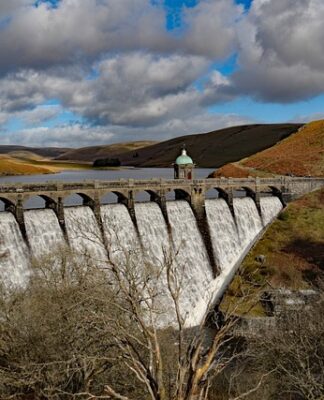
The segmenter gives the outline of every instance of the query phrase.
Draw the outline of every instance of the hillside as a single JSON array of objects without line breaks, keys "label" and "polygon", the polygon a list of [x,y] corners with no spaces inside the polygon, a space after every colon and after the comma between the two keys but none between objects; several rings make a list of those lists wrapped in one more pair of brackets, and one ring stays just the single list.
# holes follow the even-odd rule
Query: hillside
[{"label": "hillside", "polygon": [[91,164],[85,162],[63,161],[58,161],[35,154],[30,151],[23,150],[17,151],[18,150],[1,155],[0,153],[0,175],[4,176],[15,175],[46,174],[51,173],[57,173],[66,170],[73,170],[90,169],[92,168]]},{"label": "hillside", "polygon": [[233,127],[207,133],[184,136],[158,143],[153,141],[140,141],[121,143],[103,146],[94,146],[75,149],[57,148],[30,148],[22,146],[0,146],[0,154],[8,154],[12,153],[19,158],[30,158],[29,153],[42,157],[54,159],[61,162],[66,161],[92,162],[97,159],[104,158],[119,158],[124,166],[149,167],[170,167],[178,155],[181,147],[184,143],[198,167],[212,168],[221,166],[229,162],[236,161],[270,147],[279,141],[297,131],[302,126],[298,124],[273,124],[271,125],[249,125]]},{"label": "hillside", "polygon": [[27,161],[20,160],[9,156],[10,155],[0,155],[0,175],[19,175],[42,174],[46,174],[51,173],[56,171],[49,167],[34,165]]},{"label": "hillside", "polygon": [[130,165],[142,167],[170,167],[178,155],[182,145],[185,144],[191,157],[193,158],[198,167],[219,167],[229,162],[236,161],[269,147],[298,130],[302,126],[299,124],[274,124],[270,125],[250,125],[233,127],[207,133],[184,136],[173,139],[143,148],[136,152],[138,157],[134,158],[134,151],[118,155],[121,160],[123,165]]},{"label": "hillside", "polygon": [[117,143],[112,145],[100,146],[95,146],[87,147],[76,149],[72,149],[62,154],[55,159],[58,160],[83,161],[93,161],[97,159],[103,158],[107,158],[118,157],[121,153],[130,152],[136,152],[138,149],[155,144],[155,141],[136,141],[134,142]]},{"label": "hillside", "polygon": [[42,148],[38,148],[22,146],[14,145],[0,145],[0,154],[6,154],[14,152],[24,152],[33,153],[40,156],[52,158],[57,157],[71,149],[67,148],[47,147]]},{"label": "hillside", "polygon": [[270,148],[256,154],[235,164],[227,164],[211,175],[214,177],[223,176],[241,177],[250,175],[252,176],[267,173],[284,175],[289,174],[300,176],[324,176],[324,120],[309,123],[302,127],[295,133],[284,139],[279,143]]},{"label": "hillside", "polygon": [[[255,294],[261,291],[277,288],[283,288],[293,290],[303,289],[318,285],[323,278],[324,268],[324,189],[306,195],[290,204],[268,229],[264,236],[249,253],[243,262],[238,273],[229,288],[221,305],[222,309],[238,305],[243,312],[241,299],[248,293],[255,302]],[[253,315],[262,314],[262,308],[259,302],[252,310]],[[262,265],[255,259],[259,255],[265,255],[265,261]],[[249,306],[245,303],[244,307]]]},{"label": "hillside", "polygon": [[7,155],[13,158],[25,161],[41,161],[47,159],[42,156],[27,150],[24,150],[20,151],[13,151],[8,153]]}]

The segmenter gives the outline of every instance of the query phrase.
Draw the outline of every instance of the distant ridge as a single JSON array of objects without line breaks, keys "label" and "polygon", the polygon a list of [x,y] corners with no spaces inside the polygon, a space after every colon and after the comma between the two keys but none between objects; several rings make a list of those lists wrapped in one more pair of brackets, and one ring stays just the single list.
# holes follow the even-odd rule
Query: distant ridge
[{"label": "distant ridge", "polygon": [[100,158],[107,158],[115,157],[122,153],[130,151],[135,153],[138,149],[158,143],[155,141],[136,141],[132,142],[117,143],[109,145],[93,146],[76,149],[71,149],[55,158],[58,160],[85,161],[93,161]]},{"label": "distant ridge", "polygon": [[0,145],[0,154],[7,154],[13,152],[30,152],[39,155],[39,156],[52,158],[57,157],[62,154],[66,153],[70,148],[47,147],[41,148],[29,147],[25,146],[13,145]]},{"label": "distant ridge", "polygon": [[259,124],[257,125],[250,125],[236,126],[206,133],[188,135],[174,138],[160,143],[153,141],[138,141],[86,147],[76,149],[51,147],[41,148],[7,145],[9,146],[0,145],[0,154],[21,153],[29,152],[39,156],[53,159],[61,162],[66,161],[91,163],[97,159],[106,158],[119,158],[123,166],[148,167],[170,167],[178,155],[181,147],[185,144],[189,153],[198,167],[211,168],[217,168],[228,163],[240,160],[270,147],[298,130],[303,125],[299,124]]},{"label": "distant ridge", "polygon": [[232,127],[202,134],[187,135],[149,146],[138,150],[135,159],[133,151],[118,155],[123,165],[131,165],[141,167],[170,167],[179,153],[181,146],[185,144],[190,155],[194,160],[198,167],[216,168],[230,162],[236,161],[249,156],[270,147],[298,130],[303,125],[299,124],[261,124],[257,125],[248,125]]}]

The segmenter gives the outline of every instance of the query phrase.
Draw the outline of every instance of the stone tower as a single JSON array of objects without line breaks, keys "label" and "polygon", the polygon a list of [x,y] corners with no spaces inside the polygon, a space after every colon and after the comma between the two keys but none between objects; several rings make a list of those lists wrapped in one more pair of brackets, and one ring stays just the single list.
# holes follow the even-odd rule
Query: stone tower
[{"label": "stone tower", "polygon": [[191,157],[188,156],[185,147],[183,147],[181,154],[177,158],[174,164],[174,179],[189,179],[189,180],[193,179],[194,167],[195,166]]}]

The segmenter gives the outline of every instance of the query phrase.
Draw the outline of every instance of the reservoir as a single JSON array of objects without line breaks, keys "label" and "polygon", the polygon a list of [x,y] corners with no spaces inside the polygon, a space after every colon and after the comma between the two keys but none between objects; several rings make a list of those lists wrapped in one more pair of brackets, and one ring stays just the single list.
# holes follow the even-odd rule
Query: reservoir
[{"label": "reservoir", "polygon": [[[37,183],[51,181],[60,181],[79,182],[87,180],[108,180],[131,179],[154,179],[158,178],[173,179],[174,175],[173,168],[140,168],[124,167],[126,168],[103,170],[96,170],[66,171],[54,174],[29,175],[9,176],[0,177],[0,185],[7,183]],[[24,208],[27,209],[44,208],[44,200],[38,197],[33,197],[25,203]],[[196,168],[194,178],[197,179],[204,179],[215,169],[201,168]],[[77,196],[70,196],[66,201],[65,206],[73,206],[80,205],[81,199]],[[107,198],[103,199],[103,203],[112,203],[116,202],[116,198],[108,195]],[[136,200],[139,201],[144,201],[148,200],[147,196],[141,193]],[[0,200],[0,211],[4,211],[4,205]]]},{"label": "reservoir", "polygon": [[[147,179],[158,178],[173,179],[174,173],[172,168],[137,168],[127,167],[119,169],[100,170],[63,171],[59,173],[53,174],[9,176],[0,177],[0,183],[10,183],[17,182],[21,183],[55,181],[66,181],[79,182],[85,180],[107,180],[130,179]],[[216,169],[204,168],[196,168],[194,178],[199,179],[207,178],[208,175]]]}]

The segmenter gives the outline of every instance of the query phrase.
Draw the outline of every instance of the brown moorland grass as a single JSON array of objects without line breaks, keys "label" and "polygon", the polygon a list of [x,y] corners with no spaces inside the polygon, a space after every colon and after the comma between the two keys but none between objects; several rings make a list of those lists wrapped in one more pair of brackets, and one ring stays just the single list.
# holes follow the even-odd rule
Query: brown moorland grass
[{"label": "brown moorland grass", "polygon": [[32,153],[26,152],[15,152],[7,155],[0,155],[0,175],[21,175],[42,174],[57,173],[66,170],[74,170],[91,169],[92,167],[90,163],[73,162],[63,161],[58,161],[44,158]]},{"label": "brown moorland grass", "polygon": [[246,178],[249,176],[254,176],[250,173],[248,169],[242,167],[238,164],[230,163],[228,164],[227,164],[221,168],[215,171],[208,176],[210,178],[226,177],[227,178],[233,177],[240,178]]},{"label": "brown moorland grass", "polygon": [[33,165],[27,161],[26,162],[4,155],[0,155],[0,175],[19,175],[42,174],[46,174],[51,173],[56,171],[50,168],[41,166]]},{"label": "brown moorland grass", "polygon": [[244,166],[283,175],[289,173],[299,176],[311,175],[312,176],[324,176],[324,120],[320,120],[309,123],[303,127],[296,133],[281,141],[281,142],[270,148],[254,155],[241,163]]},{"label": "brown moorland grass", "polygon": [[297,176],[324,176],[324,120],[309,123],[302,127],[295,133],[271,147],[255,154],[234,164],[227,164],[211,174],[210,177],[233,177],[262,176],[269,174],[285,175],[290,174]]},{"label": "brown moorland grass", "polygon": [[273,174],[264,171],[260,171],[240,165],[239,163],[230,163],[211,173],[208,177],[209,178],[215,178],[224,177],[229,178],[233,177],[237,178],[258,177],[256,176],[262,177],[273,176]]}]

